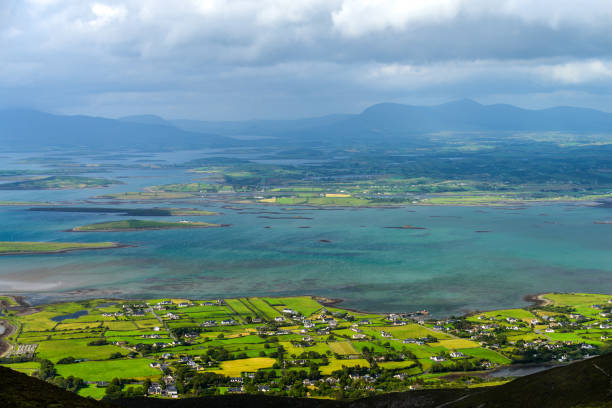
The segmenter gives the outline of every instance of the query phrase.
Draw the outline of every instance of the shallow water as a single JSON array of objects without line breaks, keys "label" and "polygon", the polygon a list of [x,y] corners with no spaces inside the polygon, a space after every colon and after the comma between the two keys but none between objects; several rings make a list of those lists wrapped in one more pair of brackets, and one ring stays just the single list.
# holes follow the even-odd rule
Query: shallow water
[{"label": "shallow water", "polygon": [[[236,296],[313,294],[345,299],[344,306],[371,311],[409,311],[426,308],[438,315],[459,314],[467,311],[526,305],[525,294],[549,291],[612,292],[612,226],[593,222],[612,218],[612,209],[560,204],[519,208],[437,207],[417,207],[396,209],[288,210],[278,207],[250,205],[241,210],[229,209],[201,200],[193,200],[187,204],[155,203],[156,206],[194,207],[223,212],[219,217],[181,217],[186,219],[233,224],[227,228],[120,232],[114,233],[72,233],[64,231],[78,225],[122,218],[114,214],[31,212],[25,207],[0,207],[0,241],[118,241],[135,247],[48,255],[10,256],[0,257],[0,292],[23,294],[33,302],[100,296],[133,297],[179,296],[199,299]],[[60,200],[80,203],[94,195],[116,191],[132,191],[147,185],[190,181],[202,176],[179,169],[158,171],[129,169],[114,172],[127,184],[104,189],[69,191],[0,191],[0,200]],[[427,228],[420,230],[384,228],[406,224]],[[282,214],[260,214],[259,211],[274,211]],[[305,219],[290,219],[298,214]]]}]

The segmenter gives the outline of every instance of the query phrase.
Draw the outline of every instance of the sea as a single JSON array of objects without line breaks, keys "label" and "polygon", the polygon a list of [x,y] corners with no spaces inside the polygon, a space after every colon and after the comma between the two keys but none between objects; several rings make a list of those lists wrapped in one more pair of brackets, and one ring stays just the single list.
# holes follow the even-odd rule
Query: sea
[{"label": "sea", "polygon": [[[413,206],[398,208],[308,208],[214,202],[204,197],[183,202],[125,203],[120,207],[178,207],[204,209],[221,213],[210,217],[154,217],[158,220],[186,219],[232,225],[224,228],[144,231],[74,233],[67,231],[78,225],[122,219],[119,214],[74,213],[30,211],[28,206],[0,206],[0,241],[51,241],[82,242],[115,241],[130,246],[122,248],[35,255],[0,256],[0,293],[22,295],[32,304],[90,298],[157,298],[164,297],[211,299],[244,296],[277,296],[314,295],[341,300],[340,306],[370,312],[407,312],[425,309],[435,316],[452,316],[474,311],[527,306],[526,295],[547,292],[577,292],[612,293],[612,224],[596,223],[612,220],[612,208],[583,202],[528,205],[509,207]],[[94,197],[112,192],[135,191],[153,185],[196,181],[203,176],[181,167],[156,169],[129,165],[140,163],[181,163],[194,158],[227,156],[258,160],[257,154],[210,151],[124,154],[120,157],[100,155],[72,155],[68,159],[78,164],[101,165],[99,173],[89,173],[85,176],[117,179],[125,183],[104,188],[68,190],[0,191],[0,201],[45,201],[81,206],[109,206],[108,200]],[[48,153],[0,152],[0,169],[46,169]],[[412,225],[423,229],[387,228]]]}]

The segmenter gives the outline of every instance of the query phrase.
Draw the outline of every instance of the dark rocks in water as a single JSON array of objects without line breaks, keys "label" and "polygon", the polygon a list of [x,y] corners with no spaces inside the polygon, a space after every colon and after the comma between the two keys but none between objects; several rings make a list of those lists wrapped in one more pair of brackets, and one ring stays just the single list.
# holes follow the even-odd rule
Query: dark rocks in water
[{"label": "dark rocks in water", "polygon": [[298,228],[304,229],[308,229],[312,227],[310,226],[299,226]]},{"label": "dark rocks in water", "polygon": [[320,240],[319,241],[319,242],[324,243],[331,243],[331,241],[327,239],[322,239]]},{"label": "dark rocks in water", "polygon": [[402,226],[388,226],[383,228],[392,229],[407,229],[420,230],[424,230],[428,228],[422,227],[418,227],[410,225],[404,225]]},{"label": "dark rocks in water", "polygon": [[265,226],[262,228],[269,229],[272,227],[270,226]]}]

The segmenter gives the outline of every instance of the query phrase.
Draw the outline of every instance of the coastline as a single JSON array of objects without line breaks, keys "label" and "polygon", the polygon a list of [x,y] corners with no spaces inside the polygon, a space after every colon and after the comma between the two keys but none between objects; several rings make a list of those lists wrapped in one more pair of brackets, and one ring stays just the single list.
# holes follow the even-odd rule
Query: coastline
[{"label": "coastline", "polygon": [[548,299],[544,298],[545,293],[538,293],[534,294],[529,294],[524,296],[523,300],[524,300],[532,304],[532,307],[536,306],[539,307],[550,305],[552,302]]}]

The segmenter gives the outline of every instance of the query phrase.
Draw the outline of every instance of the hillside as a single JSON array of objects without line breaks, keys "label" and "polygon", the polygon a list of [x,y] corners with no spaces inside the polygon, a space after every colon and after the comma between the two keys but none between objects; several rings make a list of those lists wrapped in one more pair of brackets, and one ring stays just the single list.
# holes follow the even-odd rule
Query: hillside
[{"label": "hillside", "polygon": [[[297,143],[331,145],[352,143],[369,144],[393,143],[406,144],[429,144],[431,139],[426,135],[432,133],[450,131],[455,132],[490,132],[494,135],[509,132],[547,132],[608,133],[612,127],[612,114],[596,110],[572,107],[559,107],[537,110],[524,109],[505,104],[483,105],[470,100],[461,100],[435,106],[414,106],[391,103],[376,104],[356,115],[338,114],[319,117],[289,120],[207,121],[189,120],[167,120],[155,115],[142,115],[125,117],[118,120],[85,116],[63,116],[28,110],[16,109],[0,111],[0,136],[2,140],[17,146],[60,146],[106,148],[128,147],[149,150],[158,150],[209,147],[229,147],[251,145]],[[249,142],[231,137],[257,136],[266,138]]]},{"label": "hillside", "polygon": [[73,393],[57,387],[48,383],[4,367],[0,366],[0,406],[8,408],[111,408],[111,405],[90,399],[83,398]]},{"label": "hillside", "polygon": [[[424,134],[447,131],[464,132],[492,132],[496,133],[509,132],[551,131],[585,133],[609,132],[612,127],[612,114],[591,109],[571,107],[556,107],[538,110],[525,109],[505,104],[483,105],[470,100],[460,100],[435,106],[415,106],[392,103],[380,103],[367,108],[362,113],[355,115],[330,115],[321,117],[292,120],[258,120],[221,122],[189,120],[173,120],[164,122],[188,131],[211,133],[229,136],[244,135],[253,135],[273,137],[282,140],[318,141],[327,144],[352,142],[371,143],[392,141],[396,142],[427,143],[427,138],[419,138]],[[160,123],[160,117],[141,116],[123,119],[142,123]]]},{"label": "hillside", "polygon": [[179,148],[202,147],[221,147],[238,145],[236,141],[225,137],[185,131],[172,126],[156,123],[136,123],[104,118],[85,116],[64,116],[23,109],[0,110],[0,139],[5,144],[15,147],[24,147],[33,148],[51,146],[78,148],[79,147],[112,149],[127,148],[133,148],[152,151]]}]

